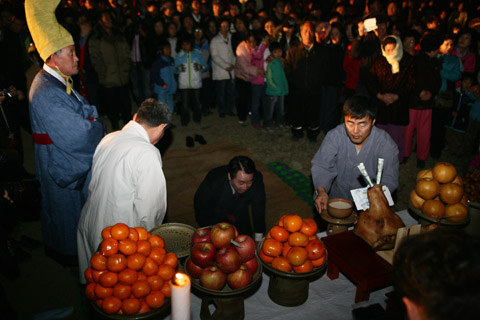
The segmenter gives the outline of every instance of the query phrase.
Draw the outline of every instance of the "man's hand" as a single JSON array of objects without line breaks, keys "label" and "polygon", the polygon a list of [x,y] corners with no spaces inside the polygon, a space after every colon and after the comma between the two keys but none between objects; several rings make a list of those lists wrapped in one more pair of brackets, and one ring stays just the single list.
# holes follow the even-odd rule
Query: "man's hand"
[{"label": "man's hand", "polygon": [[328,199],[328,195],[326,191],[323,187],[319,186],[317,190],[317,196],[314,201],[314,204],[318,212],[321,213],[322,210],[326,210],[327,209]]},{"label": "man's hand", "polygon": [[236,66],[232,65],[224,70],[228,71],[226,72],[228,72],[232,71],[235,67]]}]

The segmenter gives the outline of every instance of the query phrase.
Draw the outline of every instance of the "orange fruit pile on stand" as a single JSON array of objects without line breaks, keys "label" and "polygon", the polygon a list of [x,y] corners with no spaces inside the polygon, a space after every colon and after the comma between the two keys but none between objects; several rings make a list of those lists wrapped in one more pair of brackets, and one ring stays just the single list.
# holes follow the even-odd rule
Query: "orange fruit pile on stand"
[{"label": "orange fruit pile on stand", "polygon": [[164,240],[160,236],[151,234],[145,229],[141,227],[130,227],[123,223],[119,223],[102,229],[102,241],[97,252],[92,255],[90,262],[90,267],[85,270],[87,284],[85,293],[88,299],[95,301],[96,305],[108,314],[140,314],[162,306],[166,297],[171,297],[169,281],[175,275],[178,259],[176,253],[166,253]]},{"label": "orange fruit pile on stand", "polygon": [[317,223],[312,219],[308,218],[302,219],[299,215],[292,214],[288,215],[283,215],[279,220],[278,224],[270,229],[262,245],[259,255],[264,262],[271,264],[273,268],[286,272],[304,273],[313,271],[314,267],[319,267],[323,265],[325,261],[325,247],[322,241],[316,236],[317,228]]}]

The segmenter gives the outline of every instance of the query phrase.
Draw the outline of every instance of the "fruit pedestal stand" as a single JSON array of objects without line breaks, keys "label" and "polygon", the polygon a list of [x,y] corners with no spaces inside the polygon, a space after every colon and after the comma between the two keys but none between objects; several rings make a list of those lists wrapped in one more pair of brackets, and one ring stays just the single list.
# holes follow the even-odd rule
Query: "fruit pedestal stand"
[{"label": "fruit pedestal stand", "polygon": [[335,234],[347,231],[349,227],[353,225],[356,219],[356,215],[354,211],[352,214],[346,218],[342,219],[336,218],[330,215],[327,210],[322,210],[321,215],[320,213],[321,218],[327,222],[328,223],[327,228],[327,233],[328,235]]},{"label": "fruit pedestal stand", "polygon": [[[233,290],[226,284],[222,290],[212,290],[202,287],[199,280],[194,278],[189,274],[186,267],[189,258],[185,261],[184,268],[185,272],[189,275],[192,281],[192,285],[198,296],[202,299],[200,313],[200,318],[203,320],[221,320],[225,319],[234,320],[239,320],[244,319],[245,315],[244,304],[244,298],[254,293],[258,289],[261,284],[262,274],[262,267],[259,263],[257,270],[253,276],[250,284],[245,287]],[[210,303],[216,307],[215,311],[211,314],[209,307]]]},{"label": "fruit pedestal stand", "polygon": [[320,278],[325,272],[329,255],[326,256],[325,262],[322,266],[314,268],[313,271],[305,273],[285,272],[274,268],[269,264],[263,261],[261,257],[258,254],[259,250],[262,250],[263,242],[262,240],[257,247],[257,258],[268,272],[270,278],[268,290],[268,294],[271,300],[277,304],[283,306],[292,307],[302,305],[308,298],[309,284],[311,280]]},{"label": "fruit pedestal stand", "polygon": [[457,222],[449,221],[445,218],[440,219],[440,220],[429,216],[425,215],[422,211],[417,209],[413,207],[412,203],[409,200],[409,211],[418,217],[418,220],[421,225],[424,226],[439,222],[439,228],[446,229],[463,229],[470,221],[470,212],[471,208],[469,206],[469,212],[467,217],[465,220]]},{"label": "fruit pedestal stand", "polygon": [[125,314],[119,315],[121,314],[107,314],[91,300],[91,304],[92,308],[96,311],[96,315],[88,315],[93,317],[94,320],[112,319],[115,320],[141,320],[158,319],[162,319],[170,314],[171,300],[170,298],[166,298],[164,304],[160,308],[154,309],[145,313],[139,314],[130,314],[132,315]]}]

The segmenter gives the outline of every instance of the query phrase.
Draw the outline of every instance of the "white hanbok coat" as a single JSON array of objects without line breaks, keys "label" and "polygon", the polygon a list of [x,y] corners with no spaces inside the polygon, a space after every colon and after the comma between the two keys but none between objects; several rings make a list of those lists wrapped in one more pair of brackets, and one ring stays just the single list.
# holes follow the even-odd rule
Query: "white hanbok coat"
[{"label": "white hanbok coat", "polygon": [[130,121],[122,130],[109,134],[101,141],[96,150],[93,158],[92,177],[88,190],[88,199],[82,210],[77,232],[79,267],[81,282],[85,284],[84,271],[89,265],[91,256],[97,249],[102,240],[101,232],[106,227],[122,222],[131,227],[141,226],[149,230],[161,224],[164,218],[167,206],[166,183],[162,168],[162,160],[158,149],[150,143],[148,135],[144,128],[136,122]]}]

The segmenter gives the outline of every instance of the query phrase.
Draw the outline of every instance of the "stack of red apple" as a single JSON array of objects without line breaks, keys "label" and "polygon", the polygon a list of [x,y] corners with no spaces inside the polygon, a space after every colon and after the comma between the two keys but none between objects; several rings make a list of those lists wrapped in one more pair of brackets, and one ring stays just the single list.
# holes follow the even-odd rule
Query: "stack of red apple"
[{"label": "stack of red apple", "polygon": [[255,255],[256,249],[255,241],[249,235],[239,235],[235,227],[229,223],[223,222],[215,225],[211,229],[207,227],[198,229],[194,234],[192,238],[192,246],[191,254],[186,266],[189,274],[193,277],[199,279],[200,285],[205,288],[212,290],[221,290],[226,286],[226,282],[231,289],[237,289],[242,288],[250,284],[255,273],[258,267],[258,262]]}]

